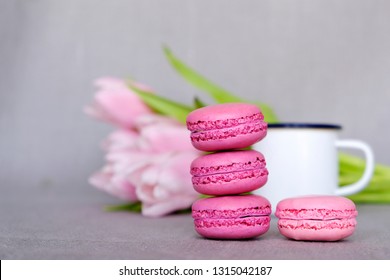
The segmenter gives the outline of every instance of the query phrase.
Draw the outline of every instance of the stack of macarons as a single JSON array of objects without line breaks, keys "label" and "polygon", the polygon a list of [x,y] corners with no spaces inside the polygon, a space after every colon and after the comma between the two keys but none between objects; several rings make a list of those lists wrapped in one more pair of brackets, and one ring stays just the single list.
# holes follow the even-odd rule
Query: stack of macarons
[{"label": "stack of macarons", "polygon": [[[206,153],[193,161],[190,169],[194,189],[201,194],[212,197],[199,199],[192,204],[192,216],[194,220],[195,230],[201,235],[207,238],[218,239],[245,239],[257,237],[268,231],[270,224],[271,205],[265,197],[248,194],[266,184],[268,175],[264,156],[259,152],[247,148],[265,137],[267,132],[267,125],[264,121],[263,115],[257,106],[244,103],[228,103],[204,107],[193,111],[187,116],[187,127],[191,132],[191,142],[195,148]],[[316,241],[335,241],[343,239],[353,234],[355,230],[357,212],[355,204],[349,199],[344,197],[327,195],[314,195],[283,199],[277,204],[275,216],[279,218],[278,223],[279,232],[284,236],[293,240]]]},{"label": "stack of macarons", "polygon": [[263,115],[256,105],[241,103],[227,103],[208,106],[192,111],[187,118],[187,127],[191,132],[191,142],[195,148],[208,153],[197,158],[192,162],[190,170],[194,189],[198,192],[211,197],[200,199],[195,202],[192,207],[192,215],[194,219],[195,230],[201,235],[208,238],[223,239],[245,239],[259,236],[268,231],[270,224],[271,207],[269,201],[262,196],[246,194],[261,187],[266,183],[268,174],[264,157],[260,152],[249,149],[250,146],[264,138],[267,132],[267,125],[264,121]]}]

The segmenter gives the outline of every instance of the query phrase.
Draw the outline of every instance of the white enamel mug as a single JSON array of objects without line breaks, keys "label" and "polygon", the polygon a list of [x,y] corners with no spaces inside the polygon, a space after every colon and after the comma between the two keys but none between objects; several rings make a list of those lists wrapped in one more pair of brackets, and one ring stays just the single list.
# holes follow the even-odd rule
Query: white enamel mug
[{"label": "white enamel mug", "polygon": [[[367,186],[372,176],[375,165],[373,152],[369,145],[359,140],[339,140],[337,135],[342,126],[330,124],[286,123],[280,123],[276,124],[269,124],[267,135],[263,140],[253,145],[254,149],[264,154],[269,174],[267,183],[261,188],[253,192],[265,196],[271,203],[273,210],[275,210],[277,203],[281,200],[290,197],[318,194],[347,196],[359,192]],[[339,169],[338,152],[339,148],[346,149],[356,149],[362,151],[365,157],[366,166],[362,177],[356,182],[347,186],[339,187],[338,182]]]}]

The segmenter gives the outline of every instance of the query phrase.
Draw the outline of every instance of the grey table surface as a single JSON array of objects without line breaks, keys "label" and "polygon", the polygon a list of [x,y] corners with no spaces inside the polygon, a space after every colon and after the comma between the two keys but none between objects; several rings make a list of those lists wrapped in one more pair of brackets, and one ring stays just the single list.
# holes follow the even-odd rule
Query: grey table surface
[{"label": "grey table surface", "polygon": [[276,219],[272,218],[271,229],[263,236],[252,240],[240,241],[227,241],[203,239],[195,233],[191,216],[187,214],[179,214],[158,218],[148,218],[136,213],[124,212],[107,212],[102,209],[107,204],[117,202],[104,194],[91,189],[79,193],[75,192],[40,190],[17,192],[15,187],[14,191],[4,192],[0,198],[0,259],[116,259],[250,259],[390,259],[390,205],[358,205],[358,225],[355,234],[345,240],[337,242],[301,242],[288,240],[279,234],[276,225]]}]

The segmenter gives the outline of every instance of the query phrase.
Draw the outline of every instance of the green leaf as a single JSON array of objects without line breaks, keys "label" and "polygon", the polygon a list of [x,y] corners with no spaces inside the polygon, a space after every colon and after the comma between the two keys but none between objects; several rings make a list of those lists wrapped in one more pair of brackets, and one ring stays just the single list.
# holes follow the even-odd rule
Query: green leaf
[{"label": "green leaf", "polygon": [[386,204],[390,203],[390,193],[368,193],[364,192],[366,193],[359,193],[355,195],[347,196],[356,203],[362,203],[381,204]]},{"label": "green leaf", "polygon": [[[370,182],[367,187],[360,192],[355,194],[348,197],[356,203],[390,203],[390,167],[376,163],[373,176]],[[347,185],[358,181],[361,177],[364,171],[365,166],[365,162],[362,158],[344,153],[339,153],[339,160],[340,166],[339,181],[340,185]]]},{"label": "green leaf", "polygon": [[277,117],[272,108],[267,105],[263,103],[257,102],[249,102],[257,105],[261,110],[264,116],[265,121],[268,123],[278,123],[279,121],[278,117]]},{"label": "green leaf", "polygon": [[187,209],[182,209],[174,211],[172,214],[181,214],[179,215],[184,214],[188,214],[192,212],[191,208],[185,208]]},{"label": "green leaf", "polygon": [[209,80],[187,65],[173,54],[170,48],[164,47],[164,52],[168,60],[174,69],[188,82],[199,89],[209,94],[217,103],[240,102],[246,102],[255,104],[259,106],[263,113],[265,117],[265,121],[272,123],[278,122],[278,118],[271,108],[267,105],[263,103],[247,101],[233,94],[219,86],[215,84]]},{"label": "green leaf", "polygon": [[186,80],[191,84],[206,92],[210,93],[213,98],[219,103],[234,102],[244,102],[241,98],[237,97],[220,87],[216,85],[194,70],[188,66],[174,55],[170,49],[164,46],[164,52],[167,58],[170,63],[179,74]]},{"label": "green leaf", "polygon": [[123,211],[136,212],[141,212],[142,208],[142,206],[141,202],[133,202],[135,203],[130,203],[115,205],[110,205],[105,207],[105,210],[111,212]]},{"label": "green leaf", "polygon": [[130,83],[127,84],[132,90],[138,94],[145,104],[147,104],[151,109],[157,113],[174,118],[180,122],[184,124],[186,123],[186,118],[189,113],[193,110],[193,108],[177,102],[172,101],[168,99],[151,93],[140,89],[134,86]]},{"label": "green leaf", "polygon": [[194,100],[194,105],[195,109],[201,108],[206,106],[207,105],[203,102],[197,97],[195,97]]}]

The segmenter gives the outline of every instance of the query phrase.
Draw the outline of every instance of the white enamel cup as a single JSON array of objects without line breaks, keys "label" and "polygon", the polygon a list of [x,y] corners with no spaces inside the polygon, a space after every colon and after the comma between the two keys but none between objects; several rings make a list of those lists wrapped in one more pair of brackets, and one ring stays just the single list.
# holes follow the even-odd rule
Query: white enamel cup
[{"label": "white enamel cup", "polygon": [[[286,123],[280,123],[276,124],[269,124],[267,135],[263,140],[253,145],[254,149],[264,154],[269,174],[267,183],[261,188],[253,192],[262,195],[269,199],[274,211],[279,201],[286,198],[304,195],[312,195],[317,194],[346,196],[359,192],[367,186],[372,176],[375,165],[373,152],[369,145],[359,140],[339,140],[337,135],[342,126],[330,124]],[[338,148],[347,149],[356,149],[362,151],[365,157],[366,166],[362,177],[356,182],[347,186],[339,187],[338,182],[339,169],[338,156]]]}]

